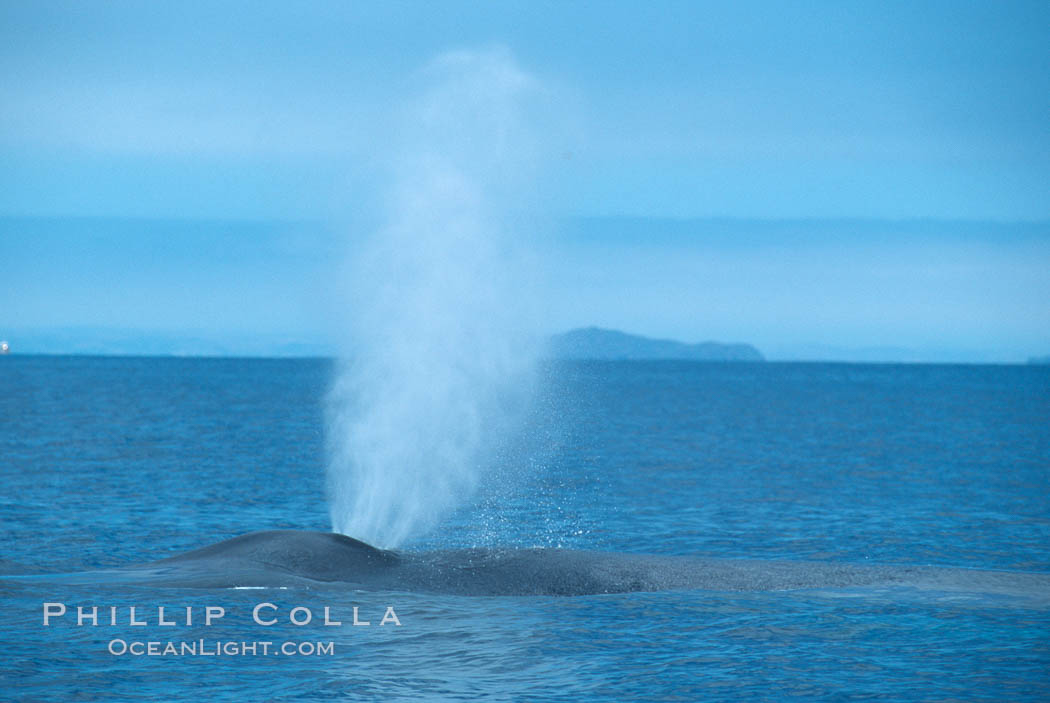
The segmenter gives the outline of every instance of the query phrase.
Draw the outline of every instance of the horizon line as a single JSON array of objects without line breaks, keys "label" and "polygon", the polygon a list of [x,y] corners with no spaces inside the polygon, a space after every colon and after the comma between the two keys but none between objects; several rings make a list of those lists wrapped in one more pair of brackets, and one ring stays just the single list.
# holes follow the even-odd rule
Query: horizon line
[{"label": "horizon line", "polygon": [[[865,366],[1003,366],[1036,367],[1049,365],[1040,361],[1041,357],[1032,357],[1024,361],[986,361],[858,360],[823,358],[810,358],[789,359],[767,358],[759,360],[724,360],[673,358],[639,358],[629,359],[569,358],[542,355],[536,358],[539,363],[553,362],[573,364],[586,363],[611,364],[653,363],[662,364],[698,364],[724,366],[784,364],[827,364]],[[353,355],[300,355],[292,354],[276,355],[254,354],[205,354],[98,352],[20,352],[11,351],[0,354],[0,358],[40,358],[153,359],[280,361],[313,361],[336,362],[351,358]]]}]

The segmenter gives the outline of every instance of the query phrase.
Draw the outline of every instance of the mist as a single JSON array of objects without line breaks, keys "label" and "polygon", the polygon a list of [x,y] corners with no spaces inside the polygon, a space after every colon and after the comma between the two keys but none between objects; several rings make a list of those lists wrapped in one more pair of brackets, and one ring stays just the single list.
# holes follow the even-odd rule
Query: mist
[{"label": "mist", "polygon": [[342,317],[348,341],[344,361],[327,399],[328,489],[333,530],[382,547],[395,547],[426,532],[473,493],[503,441],[521,420],[531,398],[539,333],[531,302],[527,233],[511,226],[510,211],[521,204],[535,157],[524,106],[538,85],[503,49],[444,53],[419,72],[420,89],[405,105],[396,136],[383,156],[390,175],[383,224],[352,252],[348,278],[349,295]]}]

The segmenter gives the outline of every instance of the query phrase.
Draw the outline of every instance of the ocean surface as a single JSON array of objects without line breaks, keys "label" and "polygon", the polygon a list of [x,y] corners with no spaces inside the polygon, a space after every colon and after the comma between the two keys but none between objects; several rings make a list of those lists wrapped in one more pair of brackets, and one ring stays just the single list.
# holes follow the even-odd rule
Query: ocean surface
[{"label": "ocean surface", "polygon": [[[325,360],[9,356],[0,358],[0,598],[0,698],[14,700],[602,700],[705,701],[768,700],[1050,700],[1050,593],[987,593],[899,586],[743,591],[679,591],[555,597],[478,597],[329,589],[206,590],[62,583],[47,575],[151,561],[258,529],[326,530],[324,401],[335,367]],[[1031,573],[1050,573],[1050,367],[649,362],[547,364],[529,423],[487,465],[479,490],[437,529],[403,548],[414,551],[466,547],[548,547],[737,559],[932,566]],[[132,643],[196,643],[198,654],[133,655]],[[98,606],[98,625],[76,624],[76,606]],[[291,652],[244,652],[251,643],[292,644]],[[277,621],[273,626],[254,623],[251,610],[262,602]],[[63,603],[68,612],[43,625],[44,603]],[[224,608],[224,616],[205,626],[206,606]],[[399,623],[379,624],[391,607]],[[325,607],[340,626],[322,624]],[[145,625],[129,624],[131,605]]]}]

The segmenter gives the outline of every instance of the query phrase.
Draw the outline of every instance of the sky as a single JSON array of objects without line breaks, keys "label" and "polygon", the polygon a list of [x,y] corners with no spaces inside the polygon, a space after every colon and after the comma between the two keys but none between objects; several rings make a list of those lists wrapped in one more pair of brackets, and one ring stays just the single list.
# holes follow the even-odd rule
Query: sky
[{"label": "sky", "polygon": [[891,356],[930,360],[1018,361],[1050,347],[1050,136],[1050,5],[1044,2],[657,2],[351,2],[0,2],[0,337],[77,327],[155,338],[190,334],[219,348],[258,352],[324,348],[339,325],[340,302],[324,283],[341,275],[334,261],[383,216],[384,190],[407,102],[425,88],[433,57],[462,49],[506,55],[537,86],[521,113],[537,162],[515,218],[536,223],[535,246],[543,262],[534,295],[551,332],[588,323],[692,341],[749,341],[776,358]]}]

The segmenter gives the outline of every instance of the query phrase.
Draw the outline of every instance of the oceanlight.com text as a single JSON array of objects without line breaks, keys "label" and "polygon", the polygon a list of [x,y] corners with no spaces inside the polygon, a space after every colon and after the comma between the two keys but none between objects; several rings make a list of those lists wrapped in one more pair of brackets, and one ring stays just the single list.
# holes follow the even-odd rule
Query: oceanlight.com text
[{"label": "oceanlight.com text", "polygon": [[170,656],[183,657],[190,656],[213,657],[265,656],[334,656],[334,642],[287,641],[283,642],[261,641],[234,641],[206,640],[202,639],[185,641],[128,641],[118,638],[110,641],[107,647],[108,652],[115,656],[146,656],[163,657]]}]

